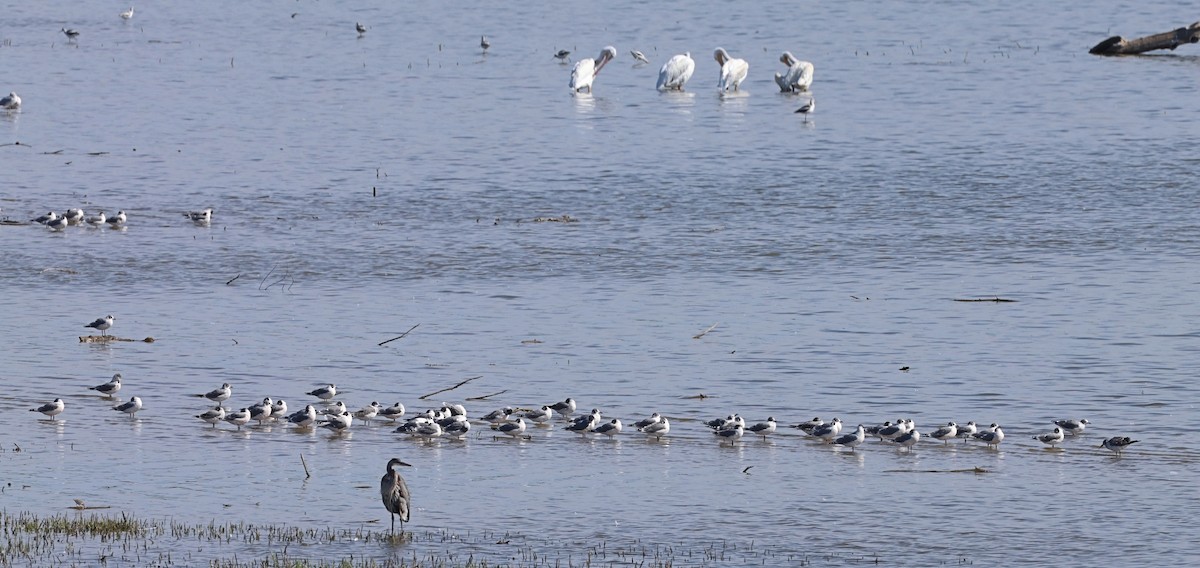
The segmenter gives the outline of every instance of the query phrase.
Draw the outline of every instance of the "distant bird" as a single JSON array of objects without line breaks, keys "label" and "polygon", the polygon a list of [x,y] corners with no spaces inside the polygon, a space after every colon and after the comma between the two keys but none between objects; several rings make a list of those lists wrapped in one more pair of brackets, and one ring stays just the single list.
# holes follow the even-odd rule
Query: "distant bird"
[{"label": "distant bird", "polygon": [[331,400],[336,395],[337,391],[335,384],[328,384],[327,386],[315,389],[315,390],[305,393],[311,396],[314,396],[322,400]]},{"label": "distant bird", "polygon": [[223,406],[218,405],[212,409],[206,411],[195,417],[205,422],[212,424],[214,429],[218,423],[224,420],[226,411]]},{"label": "distant bird", "polygon": [[638,50],[632,50],[630,52],[634,59],[641,63],[645,64],[649,64],[650,62],[644,54]]},{"label": "distant bird", "polygon": [[808,116],[815,111],[815,98],[810,98],[807,103],[802,106],[794,112],[804,115],[806,123],[808,120]]},{"label": "distant bird", "polygon": [[247,425],[251,420],[249,408],[243,408],[237,411],[227,413],[225,417],[225,421],[235,425],[239,431],[243,425]]},{"label": "distant bird", "polygon": [[811,434],[814,428],[824,423],[820,417],[815,417],[808,421],[790,426],[793,428],[799,429],[807,434]]},{"label": "distant bird", "polygon": [[578,433],[585,436],[589,432],[597,425],[598,419],[593,413],[588,415],[579,417],[572,423],[565,427],[566,430]]},{"label": "distant bird", "polygon": [[1061,420],[1055,420],[1054,423],[1063,429],[1064,432],[1074,436],[1082,433],[1090,422],[1086,419],[1063,419]]},{"label": "distant bird", "polygon": [[303,409],[294,413],[287,418],[288,422],[295,425],[300,428],[307,428],[313,425],[317,419],[317,413],[314,407],[310,404]]},{"label": "distant bird", "polygon": [[799,60],[790,53],[785,51],[780,57],[780,61],[788,66],[788,71],[784,73],[774,73],[775,80],[782,92],[788,92],[807,91],[812,84],[814,68],[811,62]]},{"label": "distant bird", "polygon": [[516,411],[511,407],[505,407],[502,409],[495,410],[481,417],[481,420],[487,422],[494,424],[502,424],[508,422],[510,416]]},{"label": "distant bird", "polygon": [[406,412],[404,405],[397,401],[393,406],[383,408],[378,412],[378,416],[393,422],[403,417]]},{"label": "distant bird", "polygon": [[288,408],[286,401],[280,399],[273,402],[271,406],[271,420],[281,420],[285,418]]},{"label": "distant bird", "polygon": [[576,403],[572,398],[568,398],[563,401],[550,405],[550,409],[560,414],[565,418],[569,418],[575,411],[577,407]]},{"label": "distant bird", "polygon": [[368,405],[359,410],[354,413],[355,417],[369,424],[370,420],[376,417],[382,407],[378,402],[373,401]]},{"label": "distant bird", "polygon": [[765,439],[770,434],[775,433],[777,425],[775,420],[773,417],[769,417],[766,422],[762,422],[746,428],[746,432],[762,436]]},{"label": "distant bird", "polygon": [[193,396],[206,398],[207,399],[219,403],[228,400],[232,394],[232,389],[230,383],[223,383],[220,388],[215,389],[204,394],[198,394]]},{"label": "distant bird", "polygon": [[113,326],[115,319],[113,315],[109,315],[98,319],[89,324],[88,324],[83,327],[97,329],[106,335],[106,331]]},{"label": "distant bird", "polygon": [[267,397],[259,404],[255,404],[249,407],[251,421],[252,420],[258,421],[260,426],[268,419],[272,416],[273,404],[271,397]]},{"label": "distant bird", "polygon": [[705,425],[715,430],[730,429],[736,426],[740,422],[744,425],[744,420],[737,413],[726,416],[726,418],[717,418],[704,422]]},{"label": "distant bird", "polygon": [[1053,448],[1064,440],[1064,433],[1060,427],[1055,427],[1051,432],[1040,434],[1033,436],[1033,439],[1037,440]]},{"label": "distant bird", "polygon": [[202,224],[211,222],[212,215],[214,211],[212,208],[208,208],[198,211],[191,211],[183,213],[183,216],[189,218],[191,221]]},{"label": "distant bird", "polygon": [[457,420],[443,427],[443,432],[444,434],[461,438],[465,437],[469,432],[471,428],[471,423],[467,420]]},{"label": "distant bird", "polygon": [[90,390],[94,390],[108,397],[110,397],[120,390],[121,386],[122,375],[119,373],[115,373],[109,382],[88,388]]},{"label": "distant bird", "polygon": [[65,405],[61,399],[56,398],[53,402],[46,403],[34,408],[29,409],[32,412],[39,412],[50,418],[57,420],[55,417],[64,411]]},{"label": "distant bird", "polygon": [[46,214],[38,217],[31,221],[41,224],[45,224],[58,218],[58,213],[51,211]]},{"label": "distant bird", "polygon": [[863,424],[859,424],[855,432],[839,436],[833,440],[833,444],[845,447],[849,447],[853,453],[855,447],[862,444],[864,442],[866,435],[866,429]]},{"label": "distant bird", "polygon": [[914,429],[903,434],[895,438],[893,442],[903,447],[908,448],[909,452],[911,452],[913,446],[920,441],[921,435],[919,431],[914,428]]},{"label": "distant bird", "polygon": [[127,216],[123,210],[120,210],[115,216],[106,219],[106,222],[111,225],[118,226],[125,225],[127,220]]},{"label": "distant bird", "polygon": [[738,91],[741,83],[744,81],[748,74],[749,64],[743,59],[735,58],[731,58],[725,49],[718,47],[714,52],[714,58],[721,67],[720,77],[718,85],[720,91],[724,92],[733,91]]},{"label": "distant bird", "polygon": [[342,432],[350,428],[353,422],[353,417],[349,412],[343,411],[339,414],[333,414],[327,415],[325,422],[321,424],[321,427],[330,429],[335,432]]},{"label": "distant bird", "polygon": [[608,423],[602,424],[594,428],[593,432],[606,435],[612,437],[622,432],[623,426],[620,420],[614,418]]},{"label": "distant bird", "polygon": [[127,402],[113,407],[113,410],[128,414],[132,417],[136,417],[137,412],[142,409],[142,400],[138,397],[134,396]]},{"label": "distant bird", "polygon": [[956,436],[964,439],[964,441],[970,440],[977,431],[977,427],[975,421],[970,421],[964,426],[958,426],[958,431]]},{"label": "distant bird", "polygon": [[820,425],[814,428],[812,434],[813,435],[821,438],[828,442],[830,442],[840,434],[842,427],[842,423],[840,419],[836,417],[829,423]]},{"label": "distant bird", "polygon": [[563,49],[565,50],[560,50],[553,56],[556,58],[565,63],[569,57],[571,51]]},{"label": "distant bird", "polygon": [[723,442],[728,440],[731,444],[735,444],[737,440],[741,438],[744,432],[743,426],[739,424],[735,428],[714,431],[714,435],[718,436]]},{"label": "distant bird", "polygon": [[617,56],[617,50],[611,46],[605,46],[596,59],[586,58],[576,62],[572,70],[569,85],[573,92],[580,92],[586,90],[588,94],[592,92],[592,85],[595,78],[607,63]]},{"label": "distant bird", "polygon": [[134,7],[131,6],[128,10],[122,12],[118,15],[123,19],[128,20],[134,16]]},{"label": "distant bird", "polygon": [[1004,438],[1004,434],[1000,426],[993,423],[989,430],[978,432],[972,435],[974,438],[984,442],[988,445],[997,448]]},{"label": "distant bird", "polygon": [[100,211],[96,216],[91,216],[86,219],[86,223],[94,227],[100,227],[105,225],[107,218],[104,212]]},{"label": "distant bird", "polygon": [[65,34],[68,38],[70,42],[74,40],[80,35],[80,32],[74,29],[69,29],[65,28],[61,28],[61,32]]},{"label": "distant bird", "polygon": [[947,425],[940,428],[928,434],[932,438],[946,442],[946,443],[957,436],[958,430],[956,423],[952,422],[948,422]]},{"label": "distant bird", "polygon": [[548,405],[543,405],[540,409],[528,411],[522,414],[522,417],[532,422],[541,424],[550,422],[552,419],[554,414]]},{"label": "distant bird", "polygon": [[53,230],[62,230],[66,228],[69,224],[67,218],[61,216],[57,218],[46,223],[47,227],[51,228]]},{"label": "distant bird", "polygon": [[339,415],[344,412],[348,412],[348,410],[344,403],[340,401],[336,401],[330,405],[324,410],[319,413],[319,414],[327,416],[330,415]]},{"label": "distant bird", "polygon": [[1119,457],[1122,453],[1123,449],[1130,445],[1138,442],[1138,440],[1133,440],[1129,437],[1112,437],[1103,441],[1100,447],[1108,449],[1114,452]]},{"label": "distant bird", "polygon": [[400,516],[402,533],[404,523],[410,520],[410,510],[411,496],[404,478],[393,469],[397,466],[411,466],[397,458],[392,458],[387,465],[387,473],[382,477],[380,487],[380,494],[384,505],[391,515],[391,531],[394,536],[395,521],[396,517]]},{"label": "distant bird", "polygon": [[489,41],[487,40],[486,36],[481,36],[480,42],[480,46],[485,53],[489,49],[491,45]]},{"label": "distant bird", "polygon": [[518,417],[515,422],[509,422],[492,427],[499,432],[515,438],[523,437],[526,429],[526,424],[523,418]]},{"label": "distant bird", "polygon": [[71,208],[73,209],[68,209],[64,216],[70,224],[77,224],[82,221],[85,214],[83,210],[79,208]]},{"label": "distant bird", "polygon": [[648,436],[652,436],[659,440],[670,432],[670,426],[669,421],[666,417],[662,417],[658,422],[654,423],[638,428],[639,431]]},{"label": "distant bird", "polygon": [[892,440],[904,434],[906,431],[904,420],[898,420],[897,422],[879,429],[874,434],[882,440]]},{"label": "distant bird", "polygon": [[16,110],[20,107],[22,100],[15,92],[11,92],[6,96],[0,99],[0,109],[9,110]]},{"label": "distant bird", "polygon": [[695,62],[686,51],[684,54],[675,55],[661,68],[656,85],[657,90],[668,90],[683,91],[685,83],[692,77],[695,67]]},{"label": "distant bird", "polygon": [[356,22],[355,26],[357,33],[361,35],[366,33],[368,29],[366,26],[360,23]]},{"label": "distant bird", "polygon": [[464,405],[460,404],[452,404],[443,402],[443,409],[449,411],[450,415],[459,416],[467,416],[467,411]]},{"label": "distant bird", "polygon": [[655,412],[648,418],[635,422],[633,425],[636,429],[641,430],[641,429],[659,422],[663,419],[659,413]]}]

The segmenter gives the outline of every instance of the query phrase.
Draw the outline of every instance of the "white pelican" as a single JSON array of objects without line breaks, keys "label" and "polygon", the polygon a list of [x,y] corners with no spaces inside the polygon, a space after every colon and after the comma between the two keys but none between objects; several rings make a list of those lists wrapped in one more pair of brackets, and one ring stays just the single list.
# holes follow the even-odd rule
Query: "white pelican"
[{"label": "white pelican", "polygon": [[596,59],[585,58],[579,61],[573,66],[569,86],[575,92],[587,91],[592,93],[592,83],[603,67],[617,55],[616,47],[606,46]]},{"label": "white pelican", "polygon": [[6,96],[0,99],[0,109],[9,110],[18,110],[22,102],[20,97],[15,92],[11,92]]},{"label": "white pelican", "polygon": [[784,73],[775,73],[775,80],[783,92],[807,91],[812,84],[814,71],[814,67],[811,62],[799,60],[790,53],[785,51],[780,57],[780,61],[788,66],[788,71]]},{"label": "white pelican", "polygon": [[675,55],[661,68],[656,87],[659,90],[670,90],[683,91],[684,86],[693,74],[695,67],[695,62],[690,56],[690,51],[683,54]]},{"label": "white pelican", "polygon": [[723,48],[718,47],[714,53],[714,58],[721,67],[720,79],[718,84],[719,88],[722,92],[731,91],[738,91],[740,84],[746,79],[748,72],[749,65],[744,59],[732,58],[729,55]]}]

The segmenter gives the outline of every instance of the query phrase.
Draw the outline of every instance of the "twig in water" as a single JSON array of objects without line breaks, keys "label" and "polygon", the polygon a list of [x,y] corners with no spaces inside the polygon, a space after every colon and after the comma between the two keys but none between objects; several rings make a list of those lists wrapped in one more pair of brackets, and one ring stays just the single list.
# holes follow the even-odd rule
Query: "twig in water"
[{"label": "twig in water", "polygon": [[306,479],[311,478],[311,475],[307,467],[307,465],[304,457],[302,453],[300,455],[300,460],[301,458],[302,465],[306,474]]},{"label": "twig in water", "polygon": [[387,343],[403,338],[421,324],[418,323],[411,327],[409,330],[398,336],[384,341],[378,344],[378,346],[382,346]]},{"label": "twig in water", "polygon": [[481,401],[490,399],[492,397],[508,392],[508,388],[504,390],[491,394],[475,397],[471,397],[464,399],[467,401]]},{"label": "twig in water", "polygon": [[481,376],[476,376],[464,380],[453,386],[430,393],[423,396],[419,397],[420,401],[426,399],[434,395],[453,390],[469,382],[483,377]]},{"label": "twig in water", "polygon": [[700,339],[706,335],[718,326],[718,323],[714,323],[714,324],[704,331],[697,335],[693,336],[693,339]]},{"label": "twig in water", "polygon": [[997,297],[991,298],[963,299],[954,299],[954,301],[959,302],[986,302],[1005,303],[1009,303],[1016,302],[1016,300],[1009,299]]},{"label": "twig in water", "polygon": [[240,273],[231,279],[226,282],[226,285],[229,285],[236,280],[240,278],[241,274]]}]

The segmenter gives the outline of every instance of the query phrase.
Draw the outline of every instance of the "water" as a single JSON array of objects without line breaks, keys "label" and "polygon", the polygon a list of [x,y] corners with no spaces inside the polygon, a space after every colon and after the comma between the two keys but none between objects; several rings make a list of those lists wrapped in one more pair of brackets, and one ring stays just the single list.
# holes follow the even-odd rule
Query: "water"
[{"label": "water", "polygon": [[[3,89],[24,97],[22,113],[1,116],[0,162],[0,214],[19,221],[76,206],[129,213],[128,229],[48,232],[39,226],[0,226],[3,400],[3,509],[57,512],[76,498],[153,518],[349,527],[385,518],[374,488],[388,458],[397,455],[418,466],[405,473],[416,497],[413,529],[512,534],[543,555],[571,557],[599,542],[770,550],[761,562],[841,564],[876,558],[893,565],[1042,563],[1193,564],[1197,559],[1197,389],[1189,374],[1198,364],[1194,265],[1200,246],[1192,183],[1200,163],[1188,142],[1197,129],[1196,48],[1153,57],[1110,59],[1087,56],[1086,49],[1111,34],[1142,35],[1185,24],[1174,4],[1121,3],[1053,9],[1029,2],[922,7],[889,2],[753,10],[720,3],[477,5],[267,2],[145,6],[127,23],[112,9],[68,3],[9,4],[0,33]],[[336,382],[349,406],[402,401],[411,409],[500,392],[468,407],[474,416],[508,404],[534,406],[572,397],[629,423],[657,410],[674,420],[670,442],[648,443],[636,434],[589,442],[559,429],[539,429],[525,442],[481,436],[423,445],[371,426],[341,437],[282,428],[211,429],[192,417],[205,409],[193,396],[228,381],[238,408],[271,395],[299,409],[314,386]],[[856,425],[911,416],[925,432],[949,420],[1003,423],[1009,436],[999,450],[922,442],[911,455],[870,442],[851,455],[784,432],[770,440],[720,447],[699,421],[732,413],[793,423],[818,415]],[[779,94],[771,78],[785,49],[815,63],[818,110],[807,124],[791,113],[806,98]],[[621,53],[597,78],[594,96],[570,96],[555,50],[591,57],[609,43]],[[752,64],[743,96],[718,97],[712,49],[719,45]],[[118,371],[147,407],[131,421],[86,390]],[[312,549],[312,557],[353,554],[384,559],[458,549],[426,543],[396,546],[374,543]],[[698,69],[683,95],[654,92],[657,65],[688,49]],[[1093,421],[1086,435],[1051,453],[1029,438],[1069,415]],[[155,343],[76,344],[82,325],[107,312],[118,316],[112,333]],[[59,424],[42,423],[24,409],[59,396],[69,405]],[[1118,433],[1142,440],[1120,460],[1095,446]],[[746,558],[696,555],[678,564],[740,565]],[[180,212],[215,207],[212,227],[195,227]],[[464,387],[421,401],[418,397],[478,376]],[[632,48],[643,50],[654,64],[634,68]],[[911,473],[978,467],[989,474]],[[1016,303],[953,302],[999,295]],[[77,45],[56,30],[80,28]],[[501,544],[480,553],[508,558]],[[566,214],[576,222],[533,222]],[[377,346],[420,323],[405,339]],[[314,472],[305,482],[300,453]],[[481,56],[480,33],[494,46]],[[371,27],[356,39],[355,20]]]}]

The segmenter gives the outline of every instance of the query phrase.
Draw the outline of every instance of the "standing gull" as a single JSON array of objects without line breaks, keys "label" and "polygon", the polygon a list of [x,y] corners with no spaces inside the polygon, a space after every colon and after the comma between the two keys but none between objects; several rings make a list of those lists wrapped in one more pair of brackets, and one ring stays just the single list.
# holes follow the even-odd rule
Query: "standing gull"
[{"label": "standing gull", "polygon": [[659,413],[655,412],[648,418],[636,422],[632,425],[637,429],[640,430],[646,427],[659,422],[663,419]]},{"label": "standing gull", "polygon": [[596,433],[603,434],[612,437],[618,434],[622,431],[623,426],[620,420],[614,418],[608,423],[597,426],[593,431]]},{"label": "standing gull", "polygon": [[68,222],[72,224],[77,224],[81,222],[85,215],[84,211],[80,208],[72,208],[68,209],[64,215]]},{"label": "standing gull", "polygon": [[748,74],[748,64],[744,59],[736,58],[731,58],[724,48],[717,47],[714,53],[714,58],[721,67],[720,78],[718,85],[720,91],[724,92],[733,91],[738,91],[741,83],[744,81]]},{"label": "standing gull", "polygon": [[1121,456],[1123,449],[1130,445],[1138,442],[1138,440],[1133,440],[1129,437],[1110,437],[1112,438],[1105,439],[1100,446],[1114,452],[1118,457]]},{"label": "standing gull", "polygon": [[393,422],[403,417],[406,412],[404,405],[397,401],[393,406],[383,408],[378,411],[378,416]]},{"label": "standing gull", "polygon": [[56,398],[52,402],[46,403],[34,408],[28,409],[32,412],[39,412],[52,419],[57,420],[55,417],[64,411],[65,407],[65,403],[60,399]]},{"label": "standing gull", "polygon": [[381,409],[381,405],[377,401],[372,401],[370,404],[355,412],[353,415],[369,425],[371,419],[376,417]]},{"label": "standing gull", "polygon": [[919,442],[921,435],[919,431],[915,428],[895,438],[893,442],[903,447],[907,448],[910,453],[914,445]]},{"label": "standing gull", "polygon": [[958,428],[957,437],[964,439],[964,442],[971,439],[978,430],[975,421],[970,421],[964,426],[959,426]]},{"label": "standing gull", "polygon": [[361,37],[361,35],[366,33],[368,29],[366,26],[358,22],[356,22],[355,27],[357,32]]},{"label": "standing gull", "polygon": [[403,523],[409,521],[410,501],[410,495],[409,490],[402,476],[393,469],[397,466],[411,466],[397,458],[392,458],[387,465],[387,473],[381,478],[380,491],[381,497],[384,505],[391,515],[391,529],[393,536],[396,516],[400,516],[402,533],[403,533]]},{"label": "standing gull", "polygon": [[1082,433],[1090,422],[1086,419],[1063,419],[1061,420],[1055,420],[1054,423],[1063,429],[1064,433],[1074,436]]},{"label": "standing gull", "polygon": [[605,46],[596,59],[585,58],[577,62],[573,67],[569,84],[573,92],[580,92],[586,90],[588,94],[592,92],[592,85],[596,76],[609,61],[616,57],[617,53],[615,47]]},{"label": "standing gull", "polygon": [[814,417],[813,419],[797,424],[790,426],[793,428],[799,429],[810,436],[814,428],[825,423],[820,417]]},{"label": "standing gull", "polygon": [[663,416],[658,422],[652,423],[637,429],[647,436],[652,436],[659,440],[670,432],[670,427],[669,420]]},{"label": "standing gull", "polygon": [[115,373],[109,382],[100,385],[89,387],[89,390],[94,390],[110,398],[117,392],[120,390],[121,386],[122,375],[119,373]]},{"label": "standing gull", "polygon": [[830,423],[821,425],[813,429],[812,435],[822,438],[827,442],[830,442],[840,434],[842,426],[842,422],[839,418],[835,417]]},{"label": "standing gull", "polygon": [[516,421],[502,424],[492,427],[499,432],[510,436],[516,438],[524,437],[524,433],[526,429],[526,424],[523,418],[518,417]]},{"label": "standing gull", "polygon": [[131,418],[135,418],[138,411],[142,409],[142,400],[138,397],[134,396],[127,402],[113,407],[113,410],[129,414]]},{"label": "standing gull", "polygon": [[540,424],[544,424],[551,421],[554,413],[548,405],[543,405],[540,409],[527,411],[521,415],[522,417],[532,422]]},{"label": "standing gull", "polygon": [[328,384],[327,386],[315,389],[315,390],[307,392],[306,394],[313,396],[326,401],[331,400],[336,395],[337,391],[335,384]]},{"label": "standing gull", "polygon": [[957,436],[958,430],[956,423],[952,422],[948,422],[946,426],[939,428],[927,435],[935,439],[944,441],[946,443]]},{"label": "standing gull", "polygon": [[739,424],[733,428],[729,429],[714,431],[714,435],[718,436],[722,443],[728,441],[732,444],[736,444],[736,441],[742,437],[744,430],[743,426]]},{"label": "standing gull", "polygon": [[852,453],[854,452],[854,448],[863,443],[866,435],[866,428],[861,423],[857,427],[855,432],[839,436],[833,440],[833,444],[850,448]]},{"label": "standing gull", "polygon": [[107,218],[104,212],[100,211],[96,216],[89,217],[85,220],[88,225],[95,227],[101,227],[105,225]]},{"label": "standing gull", "polygon": [[228,422],[235,425],[239,431],[243,425],[247,424],[251,421],[249,408],[243,408],[237,411],[227,413],[224,419]]},{"label": "standing gull", "polygon": [[998,445],[1004,440],[1004,433],[999,425],[993,423],[989,430],[978,432],[972,435],[976,439],[984,442],[989,446],[998,449]]},{"label": "standing gull", "polygon": [[51,211],[46,214],[38,217],[31,221],[41,224],[45,224],[58,218],[58,213]]},{"label": "standing gull", "polygon": [[295,412],[287,418],[289,423],[296,425],[299,428],[307,428],[313,425],[316,421],[318,416],[314,407],[310,403],[302,410]]},{"label": "standing gull", "polygon": [[212,409],[206,411],[195,417],[202,420],[205,422],[212,424],[214,429],[218,423],[224,420],[226,412],[223,406],[218,405]]},{"label": "standing gull", "polygon": [[563,401],[549,405],[550,409],[569,419],[575,411],[577,407],[576,403],[572,398],[568,398]]},{"label": "standing gull", "polygon": [[661,90],[668,90],[683,91],[686,83],[694,73],[695,63],[688,52],[674,56],[664,64],[659,73],[656,89]]},{"label": "standing gull", "polygon": [[193,395],[197,397],[202,397],[218,403],[228,400],[231,397],[232,391],[230,383],[223,383],[220,388],[215,389],[204,394]]},{"label": "standing gull", "polygon": [[1064,433],[1060,427],[1055,427],[1053,431],[1033,436],[1033,439],[1037,440],[1053,448],[1064,440]]},{"label": "standing gull", "polygon": [[53,230],[59,231],[64,229],[70,224],[66,217],[61,216],[57,218],[46,223],[47,226]]},{"label": "standing gull", "polygon": [[253,405],[249,407],[250,414],[250,418],[259,422],[259,425],[262,426],[263,422],[271,417],[273,406],[272,399],[268,397],[263,399],[262,403]]},{"label": "standing gull", "polygon": [[84,327],[97,329],[106,335],[106,331],[111,328],[114,323],[115,318],[111,314],[98,319],[89,324],[85,325]]},{"label": "standing gull", "polygon": [[11,92],[6,96],[0,99],[0,109],[9,110],[16,110],[20,107],[22,100],[15,92]]},{"label": "standing gull", "polygon": [[593,414],[589,414],[578,418],[569,425],[565,427],[566,430],[578,433],[585,436],[589,432],[595,427],[598,420],[597,416]]},{"label": "standing gull", "polygon": [[769,417],[766,422],[758,423],[746,428],[746,432],[759,435],[766,439],[768,435],[774,433],[776,430],[777,425],[775,420],[773,417]]}]

